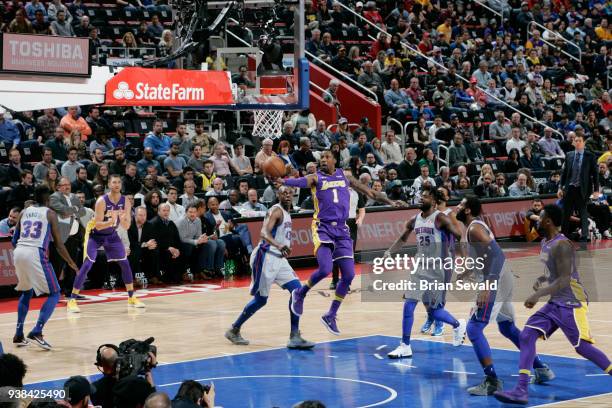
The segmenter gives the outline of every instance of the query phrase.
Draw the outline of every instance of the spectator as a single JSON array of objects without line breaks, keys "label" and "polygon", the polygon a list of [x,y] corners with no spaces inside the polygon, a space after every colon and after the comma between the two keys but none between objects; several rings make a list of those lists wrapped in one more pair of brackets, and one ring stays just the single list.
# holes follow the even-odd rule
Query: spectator
[{"label": "spectator", "polygon": [[211,384],[207,390],[200,382],[191,380],[185,380],[180,386],[175,397],[172,401],[172,408],[194,408],[199,407],[214,408],[215,404],[214,400],[215,394],[214,384]]},{"label": "spectator", "polygon": [[74,129],[71,133],[67,142],[66,141],[67,148],[74,147],[77,149],[77,156],[78,160],[89,162],[88,158],[89,156],[87,152],[87,148],[86,144],[82,140],[80,130]]},{"label": "spectator", "polygon": [[264,213],[268,210],[263,204],[259,203],[258,198],[258,194],[256,189],[249,189],[247,195],[247,201],[243,205],[243,209],[246,211],[247,215],[249,211],[252,211],[260,213]]},{"label": "spectator", "polygon": [[125,168],[125,174],[122,178],[122,194],[135,195],[141,188],[141,182],[138,173],[136,163],[128,162]]},{"label": "spectator", "polygon": [[159,175],[162,171],[159,161],[154,159],[154,151],[153,147],[145,147],[143,151],[143,158],[137,162],[138,173],[140,177],[144,177],[147,173],[147,169],[150,167],[154,167]]},{"label": "spectator", "polygon": [[[163,58],[168,56],[172,54],[173,49],[175,41],[174,35],[171,30],[165,29],[162,33],[161,38],[157,46],[158,52],[159,57]],[[173,68],[177,65],[175,60],[171,60],[167,65],[168,68]],[[211,63],[210,65],[211,69],[215,69]],[[132,36],[134,42],[135,44],[135,38]]]},{"label": "spectator", "polygon": [[167,283],[179,283],[181,279],[183,269],[181,266],[180,253],[181,242],[178,230],[175,224],[170,219],[170,204],[166,203],[159,204],[158,214],[150,221],[157,234],[156,240],[159,248],[159,263],[160,269],[164,272],[162,275],[162,280]]},{"label": "spectator", "polygon": [[217,142],[213,148],[213,154],[210,158],[214,164],[214,170],[218,177],[226,178],[230,176],[232,170],[235,170],[232,163],[228,153],[223,142]]},{"label": "spectator", "polygon": [[182,173],[183,169],[188,165],[183,157],[179,156],[179,150],[180,142],[176,141],[171,141],[171,146],[167,156],[164,160],[164,167],[170,179],[178,178]]},{"label": "spectator", "polygon": [[8,176],[11,181],[12,182],[16,183],[20,182],[24,170],[32,171],[32,169],[30,165],[26,163],[22,163],[21,156],[19,150],[15,148],[10,148],[9,153]]},{"label": "spectator", "polygon": [[324,120],[317,121],[317,128],[310,134],[310,138],[312,143],[312,147],[316,150],[326,150],[331,147],[331,143],[332,137],[330,133],[326,128],[326,124]]},{"label": "spectator", "polygon": [[179,197],[181,204],[185,207],[198,201],[198,198],[195,196],[196,186],[195,182],[192,180],[188,180],[184,182],[183,191],[185,192]]},{"label": "spectator", "polygon": [[435,174],[436,172],[434,160],[435,155],[431,149],[425,149],[423,152],[423,157],[418,161],[419,165],[420,166],[427,165],[429,168],[429,174]]},{"label": "spectator", "polygon": [[439,140],[436,138],[436,134],[442,129],[446,129],[449,127],[448,124],[443,123],[442,118],[441,116],[436,116],[435,115],[433,124],[430,126],[428,130],[429,134],[429,140],[432,141],[436,140],[439,142],[437,143],[442,143],[447,144],[443,141]]},{"label": "spectator", "polygon": [[58,36],[69,37],[75,37],[76,35],[72,26],[66,19],[66,12],[62,10],[58,10],[56,14],[56,19],[50,24],[50,28],[52,35]]},{"label": "spectator", "polygon": [[178,228],[178,221],[184,217],[185,213],[185,209],[182,205],[177,203],[178,199],[178,190],[172,186],[167,189],[167,201],[166,201],[169,205],[170,212],[169,213],[169,219],[175,223]]},{"label": "spectator", "polygon": [[101,129],[95,134],[95,139],[91,142],[89,146],[90,152],[92,152],[96,149],[100,149],[102,152],[104,157],[111,157],[114,147],[112,143],[108,138],[108,135],[106,131]]},{"label": "spectator", "polygon": [[[80,192],[84,193],[86,201],[86,205],[93,208],[95,201],[95,197],[92,184],[87,178],[87,170],[83,167],[76,169],[76,180],[71,183],[71,191],[75,192]],[[125,184],[123,184],[123,188],[125,188]]]},{"label": "spectator", "polygon": [[187,166],[192,167],[196,172],[201,173],[203,170],[204,165],[204,161],[208,159],[208,158],[202,155],[202,147],[197,144],[196,145],[192,145],[192,149],[191,156],[187,162]]},{"label": "spectator", "polygon": [[151,148],[156,159],[156,160],[161,161],[165,160],[170,151],[171,145],[171,138],[163,133],[163,123],[160,119],[156,119],[153,124],[153,129],[146,137],[144,141],[144,148]]},{"label": "spectator", "polygon": [[324,102],[331,104],[335,106],[338,114],[340,117],[340,108],[341,104],[339,100],[337,95],[337,91],[340,86],[341,82],[336,79],[332,79],[329,83],[328,87],[322,94]]},{"label": "spectator", "polygon": [[389,183],[387,187],[387,195],[389,199],[394,200],[400,200],[406,202],[410,201],[406,193],[403,188],[401,180],[396,180]]},{"label": "spectator", "polygon": [[433,187],[437,186],[434,179],[430,177],[429,168],[427,165],[421,165],[420,170],[420,174],[414,181],[411,188],[415,191],[420,191],[422,186],[426,183]]},{"label": "spectator", "polygon": [[496,121],[492,122],[489,126],[489,136],[492,140],[496,140],[505,141],[509,139],[512,130],[511,126],[509,122],[505,117],[504,111],[498,111],[496,114]]},{"label": "spectator", "polygon": [[518,171],[521,166],[519,161],[520,157],[518,149],[514,148],[512,149],[511,149],[509,153],[508,158],[504,163],[504,172],[507,173],[514,173]]},{"label": "spectator", "polygon": [[191,268],[192,273],[205,279],[222,274],[222,270],[224,263],[225,245],[224,240],[214,239],[203,232],[203,228],[200,220],[197,215],[197,207],[194,203],[187,207],[186,214],[176,223],[182,243],[181,251],[187,263]]},{"label": "spectator", "polygon": [[232,220],[230,214],[219,210],[219,200],[215,197],[211,197],[207,202],[208,210],[205,216],[207,227],[207,233],[209,236],[213,234],[219,239],[224,241],[227,250],[228,258],[238,262],[244,262],[243,259],[247,253],[246,249],[235,229],[235,225]]},{"label": "spectator", "polygon": [[211,190],[213,181],[218,177],[214,171],[214,163],[210,160],[206,160],[204,163],[204,169],[201,175],[202,182],[202,186],[201,190],[206,191]]},{"label": "spectator", "polygon": [[77,161],[78,159],[77,153],[78,151],[76,147],[70,147],[68,150],[68,160],[63,164],[61,169],[61,173],[63,177],[67,177],[71,183],[75,181],[77,177],[76,176],[77,169],[84,167],[81,163]]},{"label": "spectator", "polygon": [[378,175],[379,170],[384,168],[376,162],[375,154],[371,153],[366,154],[366,164],[361,167],[366,170],[370,173],[370,174],[373,180],[378,180],[379,176]]},{"label": "spectator", "polygon": [[520,197],[529,196],[533,194],[527,185],[527,176],[524,174],[519,174],[516,180],[509,188],[509,197]]},{"label": "spectator", "polygon": [[34,193],[33,176],[31,170],[22,170],[20,178],[20,183],[11,190],[8,196],[7,201],[8,206],[13,207],[18,207],[23,208],[26,201],[30,200],[34,200]]},{"label": "spectator", "polygon": [[405,159],[401,162],[398,167],[398,179],[403,180],[416,179],[420,174],[420,166],[416,159],[417,159],[416,151],[412,148],[407,148],[405,154]]},{"label": "spectator", "polygon": [[400,165],[402,158],[402,150],[400,146],[396,141],[395,134],[395,130],[389,129],[385,134],[385,140],[382,144],[381,148],[383,153],[382,159],[387,165],[392,164]]},{"label": "spectator", "polygon": [[37,123],[42,133],[44,142],[50,140],[54,137],[56,130],[60,123],[60,121],[54,114],[54,109],[43,109],[44,114],[37,118]]},{"label": "spectator", "polygon": [[397,79],[391,79],[390,88],[384,92],[384,99],[389,109],[391,109],[393,116],[400,120],[404,120],[408,114],[413,110],[414,103],[406,91],[399,88],[399,83]]},{"label": "spectator", "polygon": [[532,154],[532,150],[530,145],[523,145],[522,150],[523,155],[520,159],[520,167],[529,169],[535,171],[542,170],[544,169],[541,162],[540,157]]},{"label": "spectator", "polygon": [[268,158],[276,156],[276,154],[273,150],[273,143],[272,139],[267,138],[262,141],[262,147],[260,151],[256,154],[255,159],[255,174],[261,174],[262,172],[261,166]]},{"label": "spectator", "polygon": [[159,19],[159,15],[154,13],[151,17],[151,22],[148,24],[147,29],[148,34],[153,38],[159,40],[161,37],[164,28]]},{"label": "spectator", "polygon": [[544,138],[539,139],[538,143],[543,153],[546,158],[555,158],[560,157],[564,158],[565,154],[561,148],[558,141],[552,138],[553,130],[549,127],[544,128]]},{"label": "spectator", "polygon": [[349,149],[351,156],[356,156],[360,158],[364,163],[366,160],[367,154],[370,153],[374,154],[377,162],[382,165],[383,163],[381,158],[377,157],[376,153],[373,148],[371,144],[367,142],[366,132],[362,131],[358,134],[357,142],[351,145]]},{"label": "spectator", "polygon": [[0,142],[4,144],[7,147],[12,148],[16,148],[20,145],[21,137],[16,125],[10,120],[5,119],[4,114],[0,113]]},{"label": "spectator", "polygon": [[494,177],[492,173],[487,173],[482,176],[483,182],[479,184],[474,187],[474,194],[482,198],[498,197],[498,191],[497,187],[493,182],[493,177]]},{"label": "spectator", "polygon": [[107,164],[102,164],[98,169],[98,171],[93,181],[94,187],[96,186],[94,185],[99,185],[103,187],[105,192],[107,192],[109,187],[109,185],[108,187],[110,172],[109,174],[109,168]]},{"label": "spectator", "polygon": [[300,148],[292,154],[292,158],[297,166],[297,170],[301,172],[305,171],[306,164],[310,162],[315,162],[317,161],[312,152],[310,139],[307,137],[302,137],[300,140]]},{"label": "spectator", "polygon": [[460,134],[456,134],[454,138],[454,143],[449,149],[449,164],[451,168],[457,167],[460,165],[464,165],[470,163],[470,160],[467,154],[467,151],[463,143],[463,136]]},{"label": "spectator", "polygon": [[22,9],[18,9],[15,14],[15,18],[11,21],[8,27],[8,32],[12,33],[23,34],[32,34],[33,32],[32,24],[30,22],[26,17],[26,12]]},{"label": "spectator", "polygon": [[507,154],[508,153],[509,155],[511,150],[517,150],[522,157],[522,149],[526,144],[521,138],[521,133],[520,128],[513,127],[511,131],[511,138],[507,141],[505,145]]},{"label": "spectator", "polygon": [[0,234],[5,235],[12,235],[17,224],[17,221],[21,211],[21,207],[13,207],[9,212],[8,217],[0,221]]},{"label": "spectator", "polygon": [[162,392],[155,392],[150,394],[145,401],[144,408],[170,408],[172,407],[170,399],[168,395]]},{"label": "spectator", "polygon": [[297,170],[299,168],[292,155],[289,154],[290,146],[288,141],[284,140],[279,143],[278,150],[278,157],[280,157],[286,165],[290,165],[293,169]]},{"label": "spectator", "polygon": [[52,192],[56,191],[56,186],[59,179],[59,172],[56,167],[52,167],[48,170],[46,178],[42,180],[38,183],[47,185]]},{"label": "spectator", "polygon": [[223,189],[224,185],[223,179],[219,178],[215,178],[212,182],[212,188],[207,191],[206,194],[207,197],[216,196],[216,197],[221,196],[226,196],[227,192]]},{"label": "spectator", "polygon": [[444,185],[446,181],[450,181],[452,185],[454,183],[450,177],[450,171],[449,167],[445,166],[441,166],[439,170],[438,176],[436,176],[434,180],[436,186],[442,186]]},{"label": "spectator", "polygon": [[240,193],[235,189],[231,189],[228,191],[228,195],[227,199],[221,202],[219,208],[224,211],[229,211],[234,213],[234,215],[239,214],[241,210]]},{"label": "spectator", "polygon": [[0,377],[0,387],[4,387],[23,388],[23,380],[27,372],[27,367],[22,359],[14,354],[6,353],[2,353],[0,356],[0,373],[3,373]]},{"label": "spectator", "polygon": [[214,146],[216,141],[205,132],[204,131],[204,122],[198,119],[195,123],[195,134],[192,139],[192,144],[199,144],[202,148],[202,153],[204,156],[208,156],[212,155]]},{"label": "spectator", "polygon": [[45,179],[50,168],[56,167],[55,162],[52,155],[52,150],[47,147],[43,147],[42,156],[42,161],[39,162],[34,166],[33,173],[35,180],[40,181]]},{"label": "spectator", "polygon": [[338,121],[337,131],[334,133],[333,137],[338,143],[343,136],[348,145],[353,143],[353,137],[351,133],[348,128],[348,118],[341,117]]},{"label": "spectator", "polygon": [[[114,127],[105,118],[100,115],[100,108],[95,106],[90,109],[90,110],[88,115],[85,120],[92,130],[93,133],[101,133],[103,130],[107,135],[114,131],[125,130],[122,122],[118,122]],[[113,145],[115,147],[119,147],[114,144]]]},{"label": "spectator", "polygon": [[84,118],[78,115],[78,107],[74,106],[70,106],[66,115],[61,118],[60,125],[64,131],[64,139],[68,139],[72,131],[76,129],[81,132],[81,137],[83,141],[87,141],[89,136],[92,134],[92,130],[87,123]]},{"label": "spectator", "polygon": [[503,197],[508,196],[508,188],[506,185],[506,178],[504,173],[500,172],[499,172],[495,174],[495,184],[497,188],[498,194],[498,196]]},{"label": "spectator", "polygon": [[85,16],[80,17],[80,23],[75,27],[74,28],[74,32],[75,36],[80,37],[88,37],[90,32],[94,28],[90,23],[89,17],[87,15],[83,15]]},{"label": "spectator", "polygon": [[68,403],[70,408],[87,408],[89,405],[91,396],[95,390],[86,378],[82,376],[72,376],[64,384],[65,397],[62,401]]},{"label": "spectator", "polygon": [[361,132],[365,132],[367,139],[367,141],[370,142],[376,137],[374,130],[370,127],[369,123],[369,119],[367,117],[363,117],[360,121],[360,127],[356,129],[353,133],[353,138],[354,140],[358,139],[359,136]]}]

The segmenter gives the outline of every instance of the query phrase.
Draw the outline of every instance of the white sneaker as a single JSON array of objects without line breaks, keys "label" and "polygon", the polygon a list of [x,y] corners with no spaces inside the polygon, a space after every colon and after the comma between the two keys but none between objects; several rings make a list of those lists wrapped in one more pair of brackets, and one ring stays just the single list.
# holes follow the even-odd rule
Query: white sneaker
[{"label": "white sneaker", "polygon": [[603,236],[607,239],[612,239],[612,235],[609,230],[605,230],[603,234]]},{"label": "white sneaker", "polygon": [[412,352],[410,344],[406,345],[402,341],[399,346],[394,350],[387,354],[387,356],[391,359],[409,358],[412,357]]},{"label": "white sneaker", "polygon": [[465,319],[459,319],[458,322],[459,322],[459,326],[458,327],[453,329],[453,346],[457,347],[463,344],[465,339],[466,333],[467,324]]}]

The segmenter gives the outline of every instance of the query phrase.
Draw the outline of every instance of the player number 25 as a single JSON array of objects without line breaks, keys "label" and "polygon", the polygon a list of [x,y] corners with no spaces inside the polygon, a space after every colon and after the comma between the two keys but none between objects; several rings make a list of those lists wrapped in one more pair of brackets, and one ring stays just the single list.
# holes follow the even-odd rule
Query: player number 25
[{"label": "player number 25", "polygon": [[23,222],[23,230],[21,234],[21,238],[29,238],[36,239],[40,238],[42,226],[42,223],[39,221],[32,222],[28,220]]}]

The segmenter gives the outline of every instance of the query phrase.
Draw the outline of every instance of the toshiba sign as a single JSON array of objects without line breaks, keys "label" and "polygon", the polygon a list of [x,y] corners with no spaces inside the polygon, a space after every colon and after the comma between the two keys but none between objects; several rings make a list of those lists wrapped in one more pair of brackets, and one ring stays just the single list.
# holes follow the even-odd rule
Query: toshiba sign
[{"label": "toshiba sign", "polygon": [[112,105],[183,106],[222,105],[233,104],[233,100],[229,78],[227,72],[136,68],[124,68],[106,84],[106,105]]},{"label": "toshiba sign", "polygon": [[2,70],[19,73],[53,75],[86,76],[91,75],[91,68],[89,50],[89,38],[82,38],[20,34],[4,33],[2,37]]}]

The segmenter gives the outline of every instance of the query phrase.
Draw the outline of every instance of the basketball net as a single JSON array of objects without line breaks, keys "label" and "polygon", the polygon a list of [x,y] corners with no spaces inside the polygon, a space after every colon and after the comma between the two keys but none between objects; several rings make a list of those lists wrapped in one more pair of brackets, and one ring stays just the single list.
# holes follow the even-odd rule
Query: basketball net
[{"label": "basketball net", "polygon": [[283,110],[254,110],[254,126],[252,135],[255,137],[276,139],[282,135],[282,128]]}]

